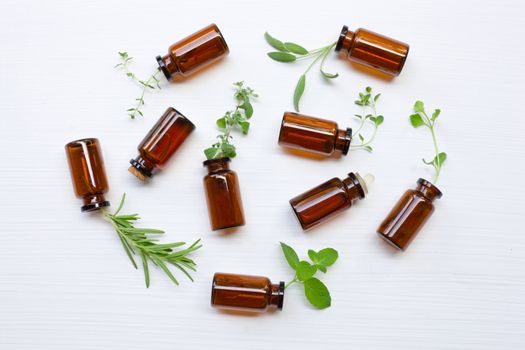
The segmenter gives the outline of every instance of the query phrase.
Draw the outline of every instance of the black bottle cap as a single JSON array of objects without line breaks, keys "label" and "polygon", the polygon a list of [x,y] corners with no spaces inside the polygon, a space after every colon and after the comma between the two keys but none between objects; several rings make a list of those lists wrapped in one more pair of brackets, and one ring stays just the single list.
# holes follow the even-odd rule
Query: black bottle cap
[{"label": "black bottle cap", "polygon": [[81,212],[90,212],[99,210],[102,208],[110,206],[110,202],[108,201],[102,201],[100,202],[96,202],[85,205],[81,207]]}]

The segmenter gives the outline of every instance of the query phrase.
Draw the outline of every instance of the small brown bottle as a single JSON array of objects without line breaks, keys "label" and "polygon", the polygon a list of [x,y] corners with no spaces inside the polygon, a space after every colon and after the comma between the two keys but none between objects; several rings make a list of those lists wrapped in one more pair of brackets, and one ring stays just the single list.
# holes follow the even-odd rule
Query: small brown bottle
[{"label": "small brown bottle", "polygon": [[404,251],[415,237],[434,211],[434,199],[442,197],[442,192],[430,182],[420,177],[417,182],[417,186],[415,190],[407,190],[390,212],[386,218],[381,224],[377,230],[378,234],[394,247]]},{"label": "small brown bottle", "polygon": [[102,155],[99,140],[95,138],[87,138],[69,142],[65,147],[67,157],[69,165],[70,173],[74,189],[75,195],[83,200],[83,205],[80,211],[85,212],[95,211],[110,205],[110,202],[105,200],[104,195],[109,188]]},{"label": "small brown bottle", "polygon": [[271,308],[282,310],[284,298],[285,283],[274,284],[266,277],[219,273],[215,273],[212,284],[211,301],[211,306],[221,309],[243,311],[264,312]]},{"label": "small brown bottle", "polygon": [[204,178],[204,183],[210,220],[211,224],[213,230],[217,230],[245,225],[243,209],[237,174],[233,171],[229,169],[230,158],[209,159],[202,164],[207,167],[208,173]]},{"label": "small brown bottle", "polygon": [[401,72],[406,60],[409,50],[409,45],[391,38],[360,28],[353,32],[349,30],[347,26],[343,26],[335,50],[337,52],[341,51],[346,54],[349,60],[378,70],[392,76],[398,76]]},{"label": "small brown bottle", "polygon": [[138,147],[139,155],[134,159],[130,160],[131,166],[128,170],[139,179],[143,181],[150,177],[160,169],[164,168],[168,161],[195,128],[194,124],[182,114],[173,108],[169,107],[141,142]]},{"label": "small brown bottle", "polygon": [[367,174],[364,179],[357,173],[349,173],[347,178],[343,180],[338,178],[334,178],[290,200],[292,208],[304,230],[309,229],[323,222],[345,210],[351,207],[353,203],[359,199],[363,199],[368,192],[368,187],[373,181],[373,175]]},{"label": "small brown bottle", "polygon": [[352,138],[352,129],[348,128],[345,130],[339,129],[337,123],[332,121],[308,116],[291,112],[285,112],[283,116],[281,126],[278,143],[282,146],[295,149],[307,151],[326,156],[330,156],[336,153],[346,155],[348,152]]},{"label": "small brown bottle", "polygon": [[199,70],[226,56],[229,52],[228,46],[219,29],[215,24],[212,24],[185,38],[170,46],[167,54],[162,57],[160,55],[156,57],[158,63],[162,71],[169,81],[177,77],[185,78]]}]

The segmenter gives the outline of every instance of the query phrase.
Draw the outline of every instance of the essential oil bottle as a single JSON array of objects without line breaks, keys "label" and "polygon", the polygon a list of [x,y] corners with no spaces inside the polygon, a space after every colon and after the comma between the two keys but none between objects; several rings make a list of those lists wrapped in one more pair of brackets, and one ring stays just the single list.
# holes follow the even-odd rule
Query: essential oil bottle
[{"label": "essential oil bottle", "polygon": [[110,202],[105,200],[104,194],[109,190],[100,144],[98,139],[94,138],[88,138],[69,142],[65,147],[66,154],[68,162],[75,195],[83,201],[81,208],[81,212],[88,212],[95,211],[110,205]]},{"label": "essential oil bottle", "polygon": [[229,52],[228,46],[219,29],[215,24],[211,24],[206,27],[187,37],[170,46],[167,54],[161,57],[159,54],[156,58],[160,68],[168,80],[172,80],[176,78],[186,78],[197,71],[202,69],[227,55]]},{"label": "essential oil bottle", "polygon": [[237,173],[229,169],[230,158],[220,158],[207,160],[202,164],[207,167],[208,173],[204,178],[204,184],[209,214],[211,225],[213,230],[217,230],[241,226],[245,224],[244,215]]},{"label": "essential oil bottle", "polygon": [[348,128],[345,130],[339,128],[336,122],[291,112],[285,112],[283,116],[280,131],[278,142],[281,146],[310,152],[326,156],[331,156],[337,154],[347,155],[352,138],[352,129]]},{"label": "essential oil bottle", "polygon": [[306,230],[318,225],[347,209],[351,207],[353,203],[364,198],[368,192],[368,186],[373,182],[374,177],[368,173],[363,179],[358,173],[351,173],[343,180],[337,178],[333,178],[318,186],[313,188],[290,200],[290,204],[300,223],[303,229]]},{"label": "essential oil bottle", "polygon": [[141,142],[138,147],[139,155],[134,159],[130,160],[131,166],[128,170],[139,179],[144,181],[149,178],[159,170],[165,167],[168,161],[195,128],[195,125],[188,119],[174,108],[169,107]]},{"label": "essential oil bottle", "polygon": [[442,197],[442,192],[430,182],[424,179],[419,178],[415,189],[407,190],[399,200],[379,227],[377,231],[380,236],[397,249],[404,251],[412,241],[427,221],[434,211],[434,200]]},{"label": "essential oil bottle", "polygon": [[349,60],[380,71],[392,76],[398,76],[401,72],[406,60],[409,50],[409,45],[391,38],[360,28],[353,32],[349,30],[347,26],[343,26],[335,50],[337,52],[342,52]]},{"label": "essential oil bottle", "polygon": [[284,298],[285,283],[273,284],[267,277],[220,273],[215,273],[212,284],[211,301],[211,305],[216,308],[230,310],[242,311],[263,312],[269,309],[275,309],[282,310]]}]

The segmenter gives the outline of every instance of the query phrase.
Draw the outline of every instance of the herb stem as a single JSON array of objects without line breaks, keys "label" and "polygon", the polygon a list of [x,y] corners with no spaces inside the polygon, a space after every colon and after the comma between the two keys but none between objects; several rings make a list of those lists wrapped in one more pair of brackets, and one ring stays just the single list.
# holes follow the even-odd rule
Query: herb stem
[{"label": "herb stem", "polygon": [[296,283],[300,282],[297,277],[297,275],[295,275],[295,276],[292,280],[287,283],[286,282],[285,289],[286,289],[291,285],[294,283]]}]

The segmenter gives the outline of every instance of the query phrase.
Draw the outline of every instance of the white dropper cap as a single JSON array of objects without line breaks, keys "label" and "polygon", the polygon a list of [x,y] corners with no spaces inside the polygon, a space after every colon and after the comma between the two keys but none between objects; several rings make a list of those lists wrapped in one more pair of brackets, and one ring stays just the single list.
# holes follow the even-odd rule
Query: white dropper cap
[{"label": "white dropper cap", "polygon": [[374,182],[375,178],[372,174],[367,174],[363,177],[360,176],[359,173],[355,173],[357,179],[366,194],[368,194],[368,187]]}]

